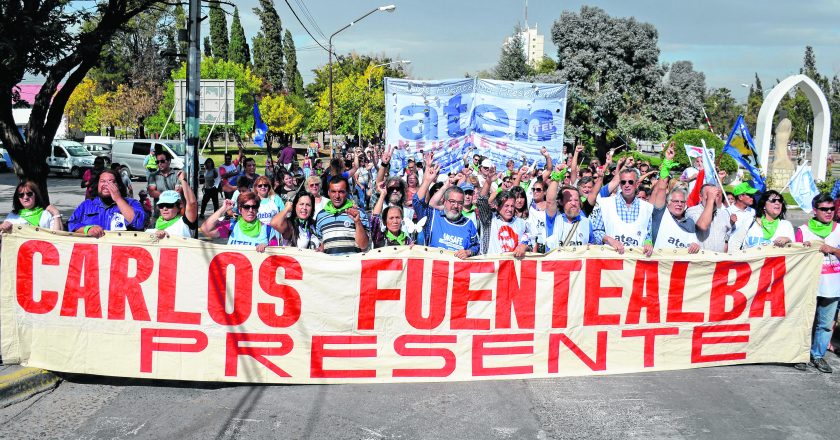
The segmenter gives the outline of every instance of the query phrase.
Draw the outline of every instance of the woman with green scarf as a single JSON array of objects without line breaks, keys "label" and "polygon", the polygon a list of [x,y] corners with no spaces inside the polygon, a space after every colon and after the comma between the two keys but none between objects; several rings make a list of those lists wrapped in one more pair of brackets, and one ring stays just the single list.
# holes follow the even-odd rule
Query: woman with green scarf
[{"label": "woman with green scarf", "polygon": [[374,248],[379,248],[389,246],[394,246],[413,245],[414,243],[410,235],[403,231],[403,208],[398,205],[391,205],[383,210],[384,202],[388,194],[388,188],[383,181],[377,184],[380,195],[371,213],[371,236]]},{"label": "woman with green scarf", "polygon": [[63,230],[62,216],[58,210],[52,205],[46,205],[38,187],[33,181],[26,180],[17,185],[14,195],[13,202],[13,208],[4,221],[0,225],[0,232],[4,232],[8,233],[12,228],[14,224],[28,224],[35,227],[54,230]]},{"label": "woman with green scarf", "polygon": [[753,247],[772,245],[779,247],[783,247],[794,241],[794,229],[791,223],[784,219],[786,211],[786,204],[781,194],[774,190],[768,190],[762,194],[755,206],[755,217],[747,228],[741,228],[730,238],[729,245],[730,251]]},{"label": "woman with green scarf", "polygon": [[178,191],[170,190],[163,191],[158,199],[157,204],[160,214],[153,228],[146,231],[153,234],[159,239],[175,236],[186,238],[193,238],[192,232],[197,226],[197,213],[198,205],[195,195],[187,181],[185,173],[181,171],[177,176],[183,197]]},{"label": "woman with green scarf", "polygon": [[263,252],[268,245],[268,226],[261,223],[258,217],[260,202],[259,197],[253,192],[249,191],[238,194],[237,204],[240,215],[238,219],[234,217],[227,221],[220,220],[226,213],[232,209],[232,203],[230,199],[225,200],[221,208],[212,214],[201,226],[201,231],[207,236],[214,239],[219,238],[227,238],[227,244],[236,245],[255,246],[258,252]]}]

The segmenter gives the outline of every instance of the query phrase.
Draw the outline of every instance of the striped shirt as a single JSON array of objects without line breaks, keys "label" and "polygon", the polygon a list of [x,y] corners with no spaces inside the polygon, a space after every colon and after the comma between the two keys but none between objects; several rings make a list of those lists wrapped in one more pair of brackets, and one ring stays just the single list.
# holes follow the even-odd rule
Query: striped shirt
[{"label": "striped shirt", "polygon": [[[623,222],[628,223],[635,223],[639,216],[641,203],[638,197],[634,198],[633,202],[628,206],[621,195],[617,195],[615,206],[617,207],[617,213]],[[597,244],[603,244],[603,239],[606,233],[602,212],[603,206],[599,206],[593,213],[590,219],[592,226],[592,232],[595,238]],[[644,242],[652,241],[649,228]]]},{"label": "striped shirt", "polygon": [[[320,241],[324,244],[324,252],[333,255],[343,255],[362,252],[366,249],[361,249],[356,245],[355,234],[355,225],[353,219],[344,211],[338,214],[333,215],[325,210],[321,210],[316,217],[315,234]],[[370,226],[368,218],[363,210],[359,210],[361,221],[366,233],[369,234],[370,230]]]}]

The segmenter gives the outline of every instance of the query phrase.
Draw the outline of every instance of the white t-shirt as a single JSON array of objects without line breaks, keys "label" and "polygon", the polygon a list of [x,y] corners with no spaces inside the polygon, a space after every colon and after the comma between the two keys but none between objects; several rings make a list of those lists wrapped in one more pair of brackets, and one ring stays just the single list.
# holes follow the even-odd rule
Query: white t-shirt
[{"label": "white t-shirt", "polygon": [[[178,237],[192,238],[192,234],[190,229],[184,221],[182,216],[178,221],[163,230],[171,237],[180,236]],[[151,228],[146,230],[147,233],[155,233],[157,229],[155,228]]]},{"label": "white t-shirt", "polygon": [[[42,228],[49,229],[51,228],[53,217],[48,211],[44,210],[41,215],[38,226]],[[16,213],[10,212],[4,221],[7,221],[12,224],[29,224],[26,220],[22,218]]]},{"label": "white t-shirt", "polygon": [[491,221],[489,242],[486,254],[497,254],[507,252],[513,252],[519,244],[530,244],[532,239],[533,234],[530,224],[521,218],[515,216],[510,222],[506,222],[496,215]]}]

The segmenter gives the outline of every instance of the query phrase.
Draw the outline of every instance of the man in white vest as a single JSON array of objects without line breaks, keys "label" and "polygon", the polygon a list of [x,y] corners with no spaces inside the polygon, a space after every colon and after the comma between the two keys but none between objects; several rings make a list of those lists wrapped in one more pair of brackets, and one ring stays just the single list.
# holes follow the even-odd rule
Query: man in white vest
[{"label": "man in white vest", "polygon": [[[562,247],[587,245],[595,242],[589,219],[581,213],[581,196],[579,190],[572,186],[563,186],[558,193],[559,179],[551,179],[546,196],[547,200],[545,216],[550,223],[551,228],[545,243],[546,252]],[[557,196],[561,197],[562,211],[557,217]]]},{"label": "man in white vest", "polygon": [[[821,241],[820,250],[824,255],[817,296],[817,307],[812,332],[812,341],[809,364],[824,373],[831,373],[833,368],[823,359],[831,338],[835,314],[840,296],[840,229],[832,219],[835,213],[834,201],[830,194],[823,193],[818,195],[813,199],[814,217],[795,231],[796,241],[810,244],[811,241]],[[802,363],[794,365],[797,369],[806,370],[806,364]]]},{"label": "man in white vest", "polygon": [[673,160],[675,153],[672,145],[665,151],[665,159],[660,170],[660,178],[657,182],[650,197],[650,201],[654,207],[651,222],[651,237],[655,249],[687,249],[689,253],[697,253],[701,248],[696,232],[695,220],[685,215],[688,191],[683,186],[677,186],[668,191],[670,180],[670,167],[674,164]]},{"label": "man in white vest", "polygon": [[639,185],[640,172],[635,168],[624,167],[618,175],[620,192],[613,196],[601,198],[590,219],[594,236],[597,244],[605,244],[614,248],[620,254],[624,254],[625,246],[636,247],[643,246],[645,255],[650,256],[653,249],[650,233],[650,224],[653,208],[651,204],[636,197]]}]

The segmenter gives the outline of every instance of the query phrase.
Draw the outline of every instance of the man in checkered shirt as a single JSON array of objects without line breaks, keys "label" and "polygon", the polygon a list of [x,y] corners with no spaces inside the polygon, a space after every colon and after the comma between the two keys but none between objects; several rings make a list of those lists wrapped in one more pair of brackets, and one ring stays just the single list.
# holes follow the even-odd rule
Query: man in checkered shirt
[{"label": "man in checkered shirt", "polygon": [[593,234],[597,244],[606,244],[614,248],[620,254],[624,254],[625,246],[636,247],[643,247],[645,255],[650,256],[653,249],[650,230],[651,219],[653,208],[651,204],[636,197],[638,191],[640,174],[636,168],[623,168],[619,174],[620,192],[616,195],[600,199],[598,203],[598,207],[594,210],[591,218]]}]

